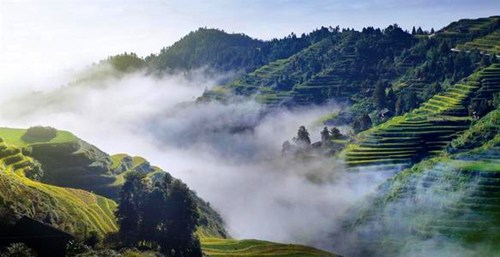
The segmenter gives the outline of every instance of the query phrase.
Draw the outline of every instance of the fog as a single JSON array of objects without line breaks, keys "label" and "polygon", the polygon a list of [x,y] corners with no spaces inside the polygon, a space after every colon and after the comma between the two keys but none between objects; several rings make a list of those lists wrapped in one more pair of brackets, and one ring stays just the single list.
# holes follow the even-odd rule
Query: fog
[{"label": "fog", "polygon": [[313,141],[319,140],[322,127],[314,125],[320,116],[339,109],[335,104],[292,110],[276,110],[270,113],[254,100],[236,97],[226,105],[217,102],[195,103],[196,98],[200,96],[206,88],[211,88],[222,78],[226,78],[228,74],[208,78],[200,71],[187,74],[166,76],[161,79],[138,73],[121,78],[110,78],[62,86],[36,84],[36,92],[31,92],[32,88],[21,90],[10,89],[1,99],[0,120],[5,127],[27,127],[35,125],[51,126],[71,132],[111,154],[124,152],[133,155],[139,155],[184,181],[223,216],[231,235],[237,238],[255,238],[282,242],[307,244],[326,249],[332,249],[330,232],[339,225],[347,211],[361,201],[391,174],[380,172],[347,173],[342,162],[331,158],[301,161],[281,156],[281,144],[295,136],[299,125],[307,125]]}]

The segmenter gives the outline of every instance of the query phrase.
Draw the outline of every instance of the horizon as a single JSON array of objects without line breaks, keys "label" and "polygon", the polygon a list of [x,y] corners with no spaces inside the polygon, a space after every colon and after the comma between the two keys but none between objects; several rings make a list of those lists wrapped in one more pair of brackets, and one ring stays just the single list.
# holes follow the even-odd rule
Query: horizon
[{"label": "horizon", "polygon": [[[177,0],[168,1],[154,0],[144,4],[140,1],[127,1],[123,2],[111,1],[48,1],[30,0],[20,1],[0,0],[0,54],[3,58],[0,62],[0,83],[11,85],[22,85],[37,88],[35,84],[39,82],[57,81],[62,85],[68,76],[76,71],[113,55],[129,52],[133,52],[142,57],[157,53],[163,48],[171,45],[189,33],[203,27],[219,29],[229,33],[241,33],[256,39],[267,40],[284,37],[293,33],[299,36],[303,33],[308,33],[323,26],[360,29],[370,26],[377,28],[385,28],[392,24],[397,24],[405,30],[410,31],[413,26],[429,30],[433,27],[436,31],[458,19],[495,16],[495,10],[500,10],[500,3],[485,0],[473,1],[463,0],[454,2],[447,0],[437,2],[426,0],[408,2],[392,0],[388,1],[368,0],[353,2],[343,0],[333,1],[320,0],[304,3],[294,0],[228,2],[221,0],[206,2],[195,0],[181,2]],[[25,70],[30,70],[31,74],[28,79],[24,74]]]}]

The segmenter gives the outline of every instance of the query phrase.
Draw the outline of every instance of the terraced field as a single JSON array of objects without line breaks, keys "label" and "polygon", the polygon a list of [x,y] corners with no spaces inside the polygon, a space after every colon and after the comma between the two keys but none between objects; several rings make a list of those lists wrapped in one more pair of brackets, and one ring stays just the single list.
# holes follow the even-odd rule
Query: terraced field
[{"label": "terraced field", "polygon": [[334,257],[336,255],[306,246],[274,243],[266,241],[252,240],[235,240],[229,239],[207,238],[201,238],[203,253],[210,257],[227,256],[262,256],[285,257]]},{"label": "terraced field", "polygon": [[478,50],[484,53],[499,55],[500,55],[500,30],[497,30],[492,33],[482,37],[474,39],[473,41],[462,44],[457,45],[457,49],[466,51],[473,50]]},{"label": "terraced field", "polygon": [[479,35],[484,32],[498,27],[500,16],[492,16],[487,18],[471,19],[463,19],[452,23],[441,30],[437,32],[435,36],[439,38],[445,38],[453,41],[454,42],[458,41],[459,42],[470,41],[474,35]]},{"label": "terraced field", "polygon": [[377,166],[382,169],[403,166],[408,166],[419,161],[424,158],[438,154],[446,147],[451,140],[457,137],[459,133],[469,128],[471,121],[465,104],[473,98],[491,98],[493,94],[500,92],[500,64],[495,64],[478,72],[443,92],[434,96],[411,113],[395,117],[384,123],[358,135],[357,143],[349,145],[344,153],[346,162],[350,167]]},{"label": "terraced field", "polygon": [[[24,175],[30,173],[32,169],[36,168],[36,164],[33,159],[24,155],[20,149],[12,145],[6,144],[2,139],[0,145],[0,164],[1,168],[0,177],[0,200],[3,204],[0,208],[7,208],[2,211],[13,212],[17,215],[26,215],[50,223],[59,228],[77,235],[82,235],[84,231],[95,231],[103,235],[110,232],[116,231],[117,227],[113,213],[116,207],[116,203],[111,200],[86,191],[76,189],[59,187],[45,184],[29,179]],[[14,220],[20,217],[9,217]]]},{"label": "terraced field", "polygon": [[444,252],[449,243],[452,246],[459,244],[476,254],[467,253],[463,256],[492,256],[500,250],[500,176],[500,135],[484,146],[469,152],[453,155],[449,157],[435,157],[404,171],[380,188],[379,198],[367,206],[353,227],[362,253],[375,256],[399,256],[402,252],[407,253],[412,249],[422,247],[422,242],[440,242],[438,252]]}]

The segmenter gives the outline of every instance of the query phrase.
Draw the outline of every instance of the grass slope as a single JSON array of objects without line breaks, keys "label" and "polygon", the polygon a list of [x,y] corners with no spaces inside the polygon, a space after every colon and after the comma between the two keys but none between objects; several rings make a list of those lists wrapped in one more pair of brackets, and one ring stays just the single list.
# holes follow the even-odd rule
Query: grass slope
[{"label": "grass slope", "polygon": [[25,156],[19,148],[2,142],[0,145],[0,163],[2,167],[0,174],[0,197],[2,218],[5,223],[13,222],[18,219],[23,215],[26,215],[51,224],[59,228],[77,235],[82,236],[84,231],[95,231],[102,235],[111,232],[116,231],[117,227],[113,213],[116,207],[116,203],[111,200],[83,190],[59,187],[45,184],[27,178],[24,174],[35,166],[34,160],[30,157]]},{"label": "grass slope", "polygon": [[375,165],[383,165],[390,168],[396,165],[410,165],[417,162],[423,158],[441,153],[452,139],[456,138],[459,133],[469,128],[471,121],[466,106],[471,97],[492,97],[493,93],[500,93],[500,65],[496,64],[482,70],[470,76],[465,80],[434,96],[415,110],[402,116],[395,117],[380,125],[359,134],[356,143],[349,145],[343,154],[348,165],[352,167]]},{"label": "grass slope", "polygon": [[[49,188],[48,194],[58,194],[62,197],[66,195],[60,189],[52,190],[52,188],[64,188],[85,194],[93,195],[100,206],[114,208],[116,203],[99,196],[104,196],[116,200],[120,189],[124,182],[126,174],[135,171],[144,173],[153,180],[160,179],[165,172],[158,167],[151,165],[146,159],[136,156],[132,157],[126,154],[118,154],[110,156],[92,145],[81,140],[69,132],[59,130],[55,139],[45,142],[26,143],[21,138],[27,130],[19,129],[1,128],[0,136],[5,138],[6,145],[0,147],[6,151],[0,152],[0,157],[4,158],[5,163],[12,165],[14,173],[21,177],[14,177],[22,184],[30,185],[34,182],[39,190]],[[200,222],[199,233],[205,236],[216,237],[227,237],[223,221],[219,214],[193,192],[200,211]],[[31,170],[40,164],[43,169],[44,174],[39,183],[25,178],[25,174],[29,175]],[[102,221],[98,228],[92,228],[87,231],[98,230],[103,233],[110,231]],[[104,209],[107,215],[99,215],[106,219],[110,217],[114,218],[112,209]],[[39,204],[43,204],[51,198],[43,198]],[[77,231],[81,232],[81,228],[71,228],[71,232]],[[114,219],[110,223],[115,230]],[[75,227],[72,223],[69,227]]]},{"label": "grass slope", "polygon": [[289,244],[282,244],[265,241],[255,240],[235,240],[229,239],[207,238],[201,238],[203,252],[208,256],[214,257],[223,256],[262,256],[285,257],[333,257],[337,255],[331,253],[306,246]]}]

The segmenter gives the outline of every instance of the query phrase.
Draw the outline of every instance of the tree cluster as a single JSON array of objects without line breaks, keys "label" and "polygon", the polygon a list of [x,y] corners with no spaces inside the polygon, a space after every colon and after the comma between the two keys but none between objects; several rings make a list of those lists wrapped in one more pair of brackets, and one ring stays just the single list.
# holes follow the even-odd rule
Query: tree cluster
[{"label": "tree cluster", "polygon": [[122,244],[129,247],[139,247],[160,250],[165,256],[180,257],[192,257],[201,256],[201,250],[199,240],[194,234],[197,224],[199,215],[194,197],[186,185],[180,181],[172,178],[169,174],[165,174],[161,182],[151,184],[142,173],[133,172],[128,175],[120,193],[120,201],[116,213],[119,226],[119,237]]}]

